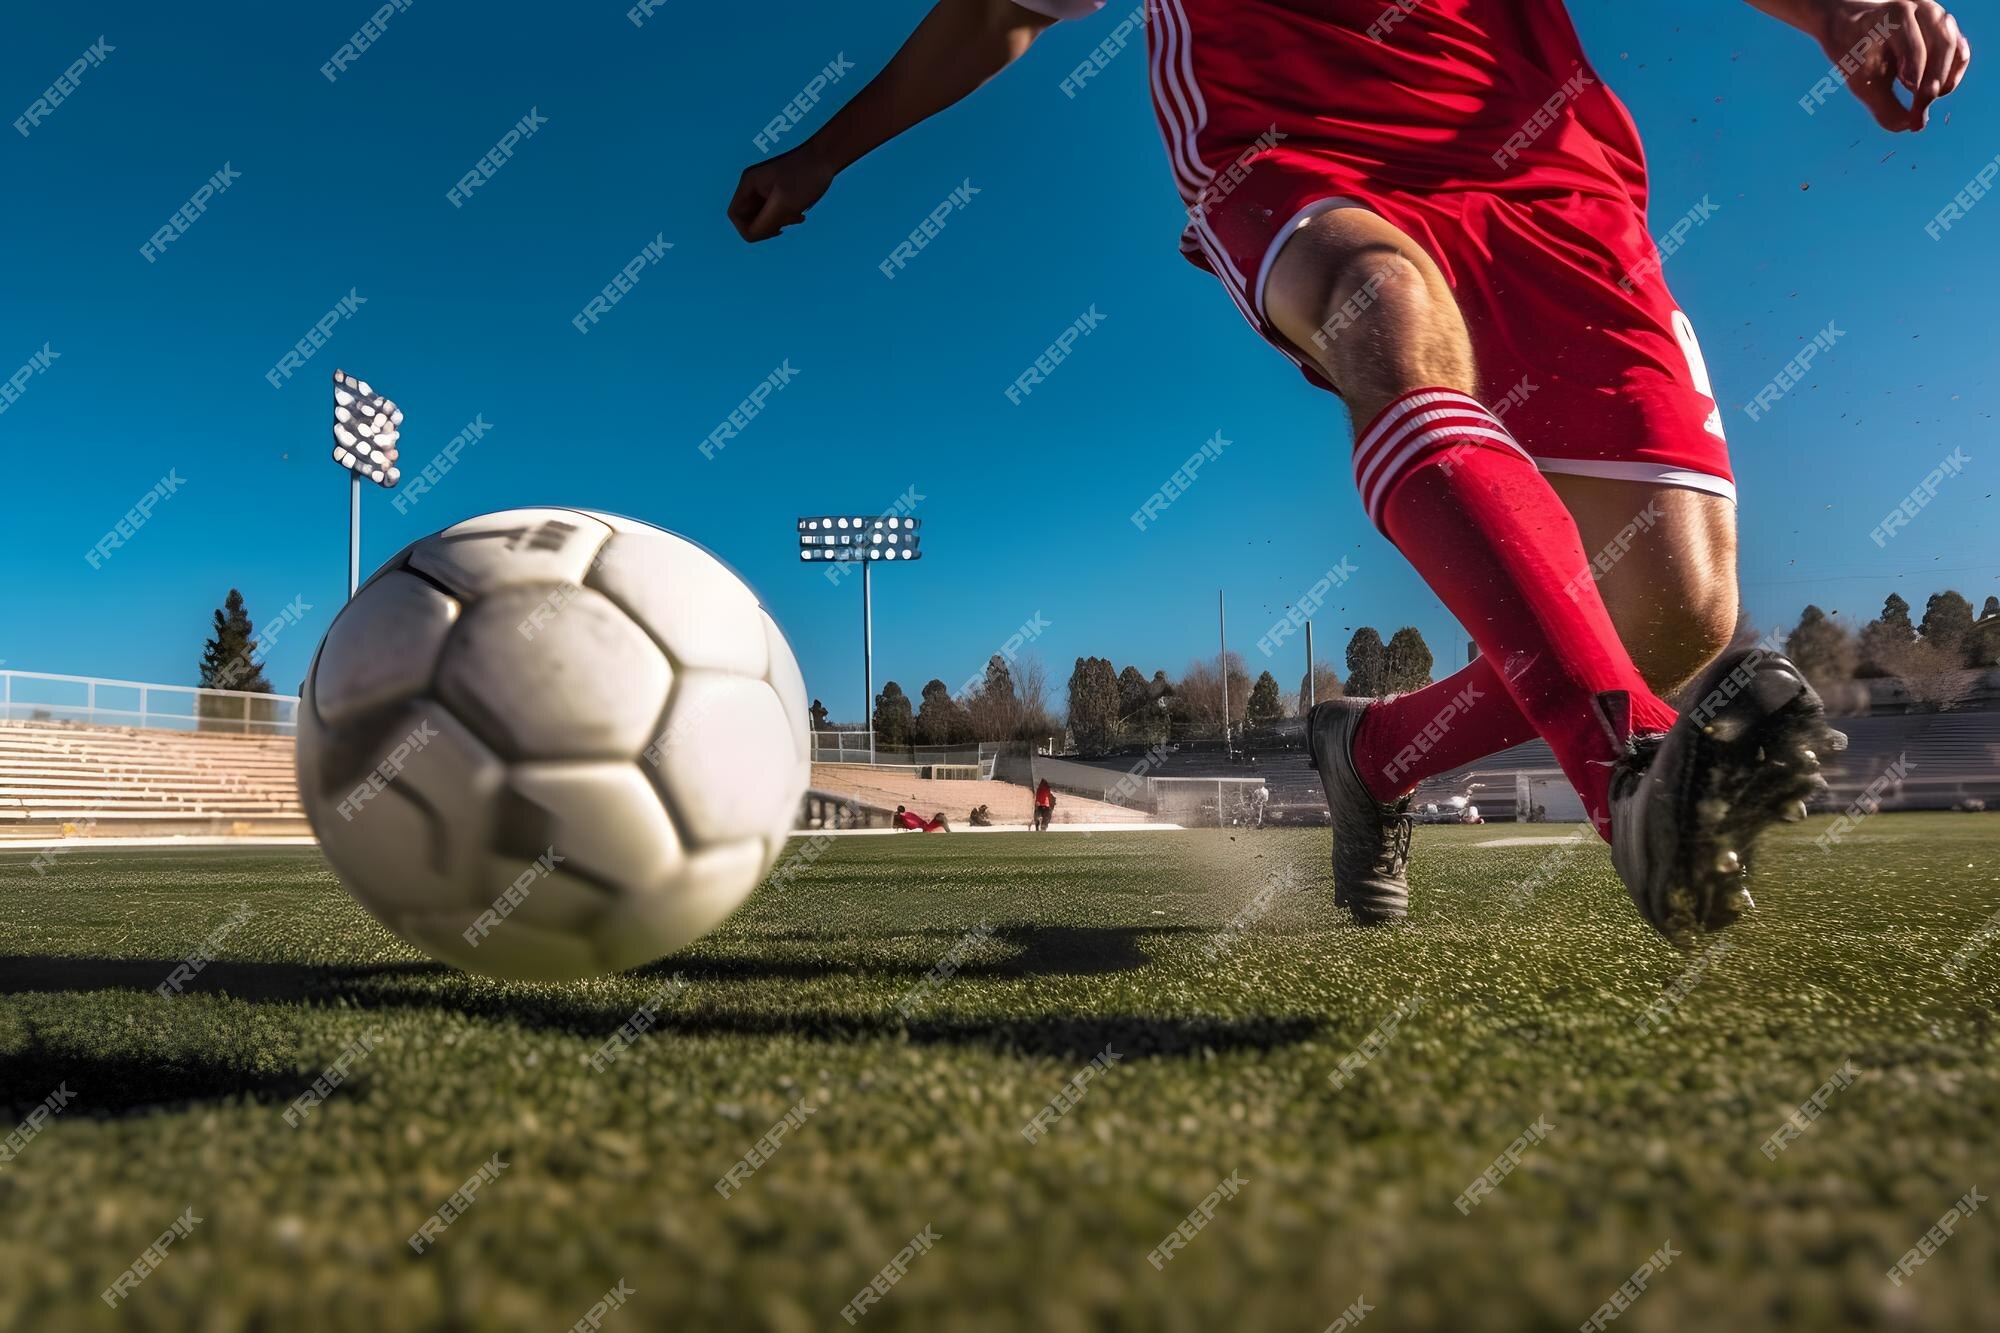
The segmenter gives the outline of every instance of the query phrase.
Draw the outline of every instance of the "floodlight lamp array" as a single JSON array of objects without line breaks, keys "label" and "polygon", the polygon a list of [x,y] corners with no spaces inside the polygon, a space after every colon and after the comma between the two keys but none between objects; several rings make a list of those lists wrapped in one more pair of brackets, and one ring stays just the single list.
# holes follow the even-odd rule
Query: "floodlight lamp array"
[{"label": "floodlight lamp array", "polygon": [[797,521],[801,562],[828,561],[908,561],[921,559],[919,520],[898,515],[885,515],[873,517],[835,516],[802,518]]},{"label": "floodlight lamp array", "polygon": [[339,465],[388,489],[398,484],[401,473],[396,464],[403,412],[390,400],[373,390],[367,382],[337,370],[333,374],[334,386],[333,458]]}]

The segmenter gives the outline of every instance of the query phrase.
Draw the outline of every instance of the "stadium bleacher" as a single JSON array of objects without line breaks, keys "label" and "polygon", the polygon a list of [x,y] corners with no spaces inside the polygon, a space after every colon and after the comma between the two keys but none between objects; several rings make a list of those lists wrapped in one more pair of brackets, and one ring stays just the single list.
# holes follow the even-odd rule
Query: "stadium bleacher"
[{"label": "stadium bleacher", "polygon": [[55,722],[0,722],[0,838],[46,839],[65,836],[243,835],[304,835],[310,832],[298,799],[294,769],[294,741],[289,737],[248,737],[217,732],[112,727]]},{"label": "stadium bleacher", "polygon": [[[2000,708],[1836,718],[1835,725],[1850,736],[1849,749],[1828,763],[1829,790],[1819,807],[1845,807],[1900,761],[1903,776],[1874,793],[1887,809],[1955,809],[1975,800],[2000,810]],[[1270,808],[1284,822],[1325,821],[1327,808],[1317,774],[1307,767],[1303,745],[1292,741],[1253,741],[1230,758],[1217,741],[1179,742],[1143,770],[1150,778],[1260,778],[1271,792]],[[1539,738],[1422,782],[1414,798],[1419,805],[1473,792],[1485,820],[1515,820],[1514,774],[1548,774],[1559,769],[1548,745]],[[1146,761],[1146,751],[1134,750],[1069,761],[1127,773]]]},{"label": "stadium bleacher", "polygon": [[[921,778],[909,769],[851,764],[814,764],[812,786],[815,791],[846,797],[867,806],[891,810],[899,804],[926,817],[941,811],[955,827],[968,823],[971,809],[981,804],[988,806],[996,825],[1026,825],[1032,821],[1033,789],[1003,780],[942,780]],[[1065,793],[1059,798],[1054,818],[1055,823],[1146,823],[1145,812]]]},{"label": "stadium bleacher", "polygon": [[[297,796],[292,738],[32,720],[0,722],[0,839],[44,840],[69,836],[245,835],[300,836],[310,832]],[[1836,720],[1850,738],[1849,749],[1829,764],[1830,791],[1819,806],[1840,809],[1864,795],[1890,809],[2000,808],[2000,709],[1973,708],[1929,713],[1889,713]],[[1322,788],[1297,737],[1257,739],[1230,754],[1216,741],[1181,742],[1167,747],[1164,757],[1140,749],[1065,762],[1152,778],[1261,780],[1271,793],[1269,812],[1275,823],[1325,822]],[[1002,825],[1028,822],[1031,790],[1018,782],[927,779],[915,769],[822,763],[814,766],[813,787],[823,793],[885,811],[900,803],[926,815],[941,810],[957,824],[983,803]],[[1557,767],[1546,744],[1536,740],[1423,782],[1416,797],[1419,804],[1473,793],[1487,821],[1516,819],[1515,774],[1550,775]],[[1143,822],[1151,807],[1141,786],[1128,806],[1066,791],[1058,808],[1058,822]]]}]

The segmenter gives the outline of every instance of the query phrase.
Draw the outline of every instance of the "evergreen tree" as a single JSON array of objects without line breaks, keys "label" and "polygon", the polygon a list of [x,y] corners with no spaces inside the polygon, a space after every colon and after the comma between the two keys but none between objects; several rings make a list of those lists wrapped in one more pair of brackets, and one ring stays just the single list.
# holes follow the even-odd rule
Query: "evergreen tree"
[{"label": "evergreen tree", "polygon": [[933,679],[922,689],[920,706],[915,718],[914,729],[917,743],[921,745],[942,746],[964,742],[971,735],[971,726],[964,710],[952,696],[949,687],[940,679]]},{"label": "evergreen tree", "polygon": [[1419,630],[1413,627],[1404,627],[1394,633],[1384,651],[1386,690],[1392,693],[1410,692],[1432,684],[1433,656]]},{"label": "evergreen tree", "polygon": [[1128,720],[1134,719],[1153,703],[1154,695],[1146,678],[1133,666],[1128,665],[1118,676],[1120,716]]},{"label": "evergreen tree", "polygon": [[1112,747],[1117,733],[1119,698],[1117,675],[1111,663],[1104,658],[1077,658],[1068,686],[1068,727],[1078,751],[1084,754],[1102,753]]},{"label": "evergreen tree", "polygon": [[1378,631],[1368,625],[1355,631],[1347,647],[1345,657],[1348,673],[1345,692],[1355,697],[1378,697],[1388,692],[1386,685],[1387,672],[1386,649]]},{"label": "evergreen tree", "polygon": [[1817,605],[1807,605],[1799,623],[1787,637],[1785,651],[1815,687],[1825,692],[1852,679],[1859,664],[1859,646],[1847,629],[1830,618]]},{"label": "evergreen tree", "polygon": [[1866,677],[1894,676],[1903,673],[1910,650],[1917,642],[1916,630],[1910,619],[1910,604],[1893,592],[1886,598],[1881,616],[1864,627],[1859,636],[1859,663],[1856,674]]},{"label": "evergreen tree", "polygon": [[1972,665],[1983,668],[2000,665],[2000,597],[1989,596],[1980,618],[1975,627],[1972,643]]},{"label": "evergreen tree", "polygon": [[910,701],[896,682],[890,680],[876,697],[873,724],[876,741],[879,746],[894,749],[907,748],[912,742],[914,724]]},{"label": "evergreen tree", "polygon": [[978,690],[966,704],[964,711],[973,738],[982,741],[1001,741],[1013,738],[1021,723],[1023,709],[1010,667],[1001,655],[995,654],[989,658],[983,680]]},{"label": "evergreen tree", "polygon": [[813,699],[810,709],[811,728],[815,731],[823,731],[828,729],[828,711],[820,700]]},{"label": "evergreen tree", "polygon": [[[214,610],[211,635],[204,643],[197,684],[202,688],[269,694],[273,691],[256,656],[259,650],[252,622],[239,589],[230,588],[223,606]],[[243,730],[245,721],[268,722],[275,718],[274,706],[257,703],[246,713],[244,701],[197,695],[198,728]]]},{"label": "evergreen tree", "polygon": [[1919,628],[1923,641],[1937,651],[1949,669],[1971,665],[1973,658],[1973,610],[1970,602],[1955,590],[1932,595],[1928,600],[1924,616]]},{"label": "evergreen tree", "polygon": [[1885,600],[1884,607],[1880,620],[1886,626],[1912,640],[1916,638],[1916,632],[1910,616],[1910,604],[1898,594],[1892,592]]},{"label": "evergreen tree", "polygon": [[1266,669],[1257,679],[1246,702],[1245,720],[1248,728],[1255,731],[1269,731],[1286,713],[1278,684],[1274,676]]}]

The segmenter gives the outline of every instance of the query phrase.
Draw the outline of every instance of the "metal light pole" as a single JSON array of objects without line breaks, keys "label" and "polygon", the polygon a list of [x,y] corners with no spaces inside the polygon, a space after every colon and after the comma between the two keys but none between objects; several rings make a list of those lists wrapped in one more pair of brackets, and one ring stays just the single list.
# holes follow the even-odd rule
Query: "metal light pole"
[{"label": "metal light pole", "polygon": [[868,729],[870,764],[876,761],[876,739],[872,719],[873,700],[872,679],[872,618],[870,562],[864,558],[861,563],[862,572],[862,599],[864,662],[864,720]]},{"label": "metal light pole", "polygon": [[1221,683],[1222,717],[1223,737],[1225,744],[1225,758],[1229,756],[1231,735],[1227,667],[1226,622],[1226,592],[1218,590],[1218,605],[1221,654],[1219,661],[1219,672]]},{"label": "metal light pole", "polygon": [[1312,621],[1308,620],[1305,625],[1306,671],[1306,694],[1305,705],[1308,712],[1316,703],[1316,686]]},{"label": "metal light pole", "polygon": [[361,475],[354,471],[350,476],[350,528],[348,596],[350,600],[358,590],[360,578],[361,543],[360,536],[361,508]]},{"label": "metal light pole", "polygon": [[333,376],[334,386],[333,459],[350,472],[348,597],[352,599],[360,584],[361,483],[364,477],[389,490],[400,481],[400,471],[394,464],[399,455],[397,444],[404,415],[394,402],[375,392],[367,382],[335,369]]},{"label": "metal light pole", "polygon": [[[906,562],[921,559],[919,520],[898,515],[886,515],[875,517],[818,517],[797,519],[800,562],[862,565],[862,615],[864,670],[864,707],[862,717],[868,733],[870,762],[876,759],[876,740],[872,717],[874,706],[872,675],[872,566],[881,561]],[[828,578],[837,584],[842,572],[828,569]]]}]

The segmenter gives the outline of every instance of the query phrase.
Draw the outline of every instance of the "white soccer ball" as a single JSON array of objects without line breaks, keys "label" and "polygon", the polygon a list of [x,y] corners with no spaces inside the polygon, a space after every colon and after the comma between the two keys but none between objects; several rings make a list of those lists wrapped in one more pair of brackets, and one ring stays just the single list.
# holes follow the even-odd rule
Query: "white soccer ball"
[{"label": "white soccer ball", "polygon": [[630,518],[563,509],[518,509],[473,518],[411,545],[368,581],[334,621],[309,671],[298,718],[297,764],[302,801],[325,854],[356,899],[399,937],[457,967],[508,979],[560,980],[617,972],[656,959],[707,932],[740,904],[773,866],[798,818],[809,775],[808,698],[786,638],[743,581],[705,548]]}]

